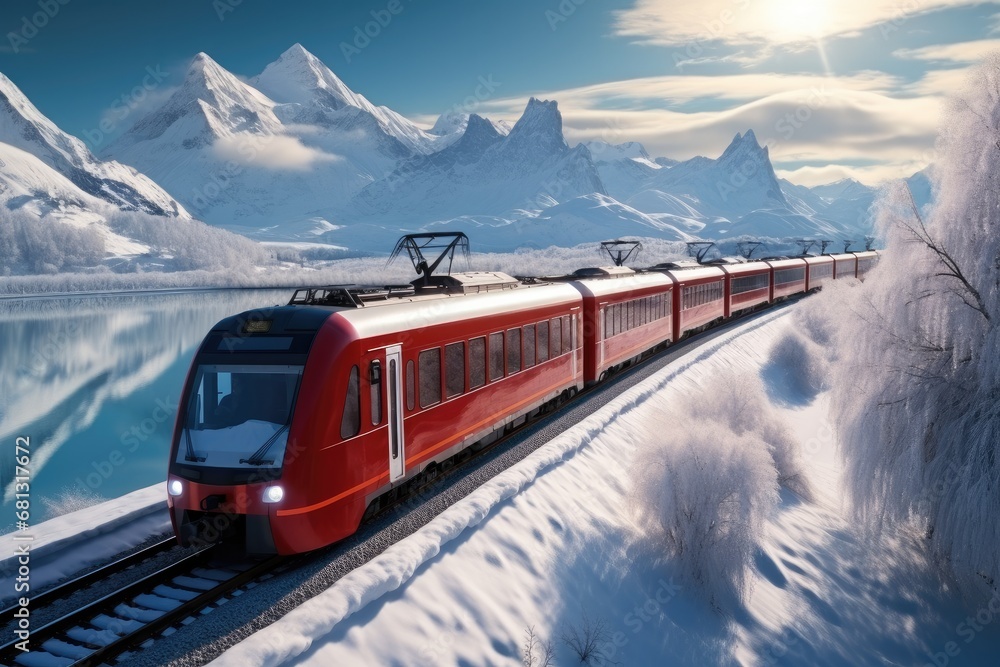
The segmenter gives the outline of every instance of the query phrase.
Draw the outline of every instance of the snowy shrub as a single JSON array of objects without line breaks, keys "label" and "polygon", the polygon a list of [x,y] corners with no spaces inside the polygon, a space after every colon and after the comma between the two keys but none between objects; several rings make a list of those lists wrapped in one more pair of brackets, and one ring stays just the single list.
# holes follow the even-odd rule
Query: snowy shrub
[{"label": "snowy shrub", "polygon": [[60,516],[90,507],[105,501],[102,497],[91,491],[77,488],[62,491],[55,497],[42,497],[42,501],[51,517]]},{"label": "snowy shrub", "polygon": [[661,447],[643,464],[644,470],[639,482],[644,534],[689,578],[708,593],[713,605],[724,608],[743,598],[746,592],[747,574],[758,537],[762,532],[768,515],[778,502],[777,472],[767,446],[757,434],[738,435],[720,423],[708,422],[692,428],[680,428],[669,438],[672,442]]},{"label": "snowy shrub", "polygon": [[713,378],[711,388],[705,388],[705,395],[690,399],[684,409],[698,422],[720,421],[739,438],[748,433],[758,437],[764,442],[776,468],[779,483],[805,499],[811,499],[811,492],[803,470],[797,443],[767,398],[762,382],[756,374],[731,370]]},{"label": "snowy shrub", "polygon": [[914,520],[922,527],[935,554],[965,583],[1000,580],[1000,463],[996,454],[1000,433],[1000,55],[993,55],[974,72],[970,87],[952,104],[939,143],[939,161],[935,168],[937,202],[926,220],[920,216],[904,183],[888,187],[878,203],[877,220],[888,247],[881,264],[854,293],[852,316],[838,334],[841,361],[835,366],[834,407],[839,423],[849,489],[857,515],[876,528],[887,522]]},{"label": "snowy shrub", "polygon": [[790,328],[775,342],[770,351],[768,361],[764,371],[769,377],[772,389],[781,392],[783,401],[790,403],[808,402],[826,387],[830,369],[823,348],[796,330]]},{"label": "snowy shrub", "polygon": [[273,256],[265,247],[245,237],[193,220],[155,216],[137,212],[116,211],[108,215],[108,225],[111,230],[123,236],[137,240],[150,246],[152,255],[173,257],[179,270],[221,270],[228,269],[245,270],[249,268],[273,264]]},{"label": "snowy shrub", "polygon": [[714,605],[724,609],[745,597],[749,566],[768,515],[777,507],[779,484],[808,499],[811,494],[802,470],[797,444],[768,402],[761,380],[751,371],[730,371],[710,379],[710,385],[670,403],[670,410],[655,419],[636,424],[637,438],[653,444],[651,455],[642,458],[634,470],[636,503],[643,538],[659,555],[673,562],[690,581],[706,589]]},{"label": "snowy shrub", "polygon": [[99,231],[90,227],[77,227],[50,219],[43,220],[19,211],[6,211],[0,218],[0,271],[6,274],[26,271],[33,273],[52,273],[92,266],[100,262],[105,255],[104,238]]}]

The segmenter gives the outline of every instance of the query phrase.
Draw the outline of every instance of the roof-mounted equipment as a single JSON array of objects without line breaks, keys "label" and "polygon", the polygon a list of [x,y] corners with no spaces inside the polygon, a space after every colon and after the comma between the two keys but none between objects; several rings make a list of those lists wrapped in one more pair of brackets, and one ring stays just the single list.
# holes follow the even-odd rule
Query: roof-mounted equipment
[{"label": "roof-mounted equipment", "polygon": [[817,240],[803,239],[796,239],[795,242],[801,249],[800,256],[807,256],[812,247],[817,244]]},{"label": "roof-mounted equipment", "polygon": [[691,241],[687,243],[688,256],[695,258],[698,264],[705,264],[705,257],[710,250],[715,247],[715,243],[711,241]]},{"label": "roof-mounted equipment", "polygon": [[[405,249],[409,256],[414,268],[421,277],[412,282],[414,287],[429,287],[439,282],[434,280],[434,272],[447,257],[448,267],[447,274],[450,276],[456,250],[461,249],[468,263],[470,256],[470,246],[468,237],[462,232],[432,232],[428,233],[407,234],[400,238],[391,254],[387,264],[393,262]],[[437,258],[430,264],[424,255],[424,251],[439,251]]]},{"label": "roof-mounted equipment", "polygon": [[749,240],[745,241],[741,241],[737,243],[737,253],[746,260],[749,261],[756,250],[761,249],[768,249],[765,243],[761,241],[754,241]]},{"label": "roof-mounted equipment", "polygon": [[601,242],[601,250],[608,254],[615,266],[622,267],[629,258],[636,261],[643,248],[641,242],[632,240],[624,240],[618,239],[616,240]]}]

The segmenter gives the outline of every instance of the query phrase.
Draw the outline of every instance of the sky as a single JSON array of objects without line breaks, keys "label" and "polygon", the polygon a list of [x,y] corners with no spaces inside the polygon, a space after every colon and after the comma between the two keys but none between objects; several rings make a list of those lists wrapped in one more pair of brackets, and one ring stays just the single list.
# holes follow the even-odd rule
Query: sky
[{"label": "sky", "polygon": [[[205,52],[234,74],[251,78],[294,43],[301,43],[356,91],[429,127],[443,111],[460,110],[515,122],[530,95],[559,101],[568,143],[594,139],[641,142],[652,155],[680,159],[721,154],[736,133],[752,129],[769,151],[779,176],[810,186],[851,176],[870,184],[909,175],[933,162],[936,131],[947,118],[947,98],[963,87],[968,68],[986,53],[1000,47],[1000,2],[965,0],[341,0],[191,0],[114,2],[110,0],[4,0],[0,15],[0,68],[48,117],[97,149],[167,98],[196,52]],[[110,133],[98,132],[102,119],[114,118]]]}]

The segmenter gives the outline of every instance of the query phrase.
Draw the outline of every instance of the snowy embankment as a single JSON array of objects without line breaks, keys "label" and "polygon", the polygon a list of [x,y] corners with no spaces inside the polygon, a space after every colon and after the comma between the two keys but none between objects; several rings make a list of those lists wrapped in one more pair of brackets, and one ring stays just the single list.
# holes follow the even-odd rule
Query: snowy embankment
[{"label": "snowy embankment", "polygon": [[[216,665],[339,664],[374,665],[523,664],[528,627],[535,632],[534,665],[550,643],[556,666],[581,663],[571,645],[591,634],[590,664],[715,664],[921,664],[943,658],[954,664],[977,664],[1000,648],[996,630],[962,625],[967,614],[956,594],[944,587],[912,535],[870,536],[855,526],[843,512],[833,430],[827,419],[828,398],[804,371],[822,368],[796,329],[794,310],[768,315],[682,357],[445,512],[423,529],[214,661]],[[689,483],[678,503],[695,502],[731,484],[715,505],[687,508],[689,516],[726,520],[749,512],[753,534],[723,535],[709,573],[671,552],[677,545],[648,530],[649,484],[658,461],[693,474],[691,445],[699,436],[699,425],[715,438],[701,486]],[[700,400],[703,408],[697,424],[677,411]],[[756,411],[734,418],[742,395]],[[742,476],[730,461],[749,461],[756,467]],[[712,417],[713,396],[726,395]],[[741,392],[755,381],[757,396]],[[673,524],[663,515],[664,531]]]},{"label": "snowy embankment", "polygon": [[32,590],[36,591],[113,557],[142,543],[152,536],[162,534],[170,529],[170,521],[166,506],[166,486],[163,482],[96,505],[60,516],[31,527],[26,531],[0,535],[0,553],[6,558],[0,561],[0,603],[14,595],[14,578],[18,569],[17,556],[6,557],[18,553],[17,548],[27,543],[18,539],[30,535],[31,581]]}]

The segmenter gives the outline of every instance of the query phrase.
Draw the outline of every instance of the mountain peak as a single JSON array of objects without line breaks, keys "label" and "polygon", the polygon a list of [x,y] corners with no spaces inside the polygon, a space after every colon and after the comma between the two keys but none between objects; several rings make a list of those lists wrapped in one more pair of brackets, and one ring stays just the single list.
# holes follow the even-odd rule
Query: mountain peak
[{"label": "mountain peak", "polygon": [[767,148],[762,148],[758,142],[755,134],[752,129],[748,129],[746,133],[742,135],[738,132],[719,160],[726,160],[738,153],[742,155],[747,155],[762,154],[766,156],[768,153]]},{"label": "mountain peak", "polygon": [[317,58],[300,43],[296,42],[281,55],[278,59],[290,58],[294,58],[306,60],[311,59],[315,59]]},{"label": "mountain peak", "polygon": [[519,145],[524,144],[531,147],[533,151],[548,153],[563,153],[567,151],[568,147],[563,137],[562,118],[556,101],[544,101],[531,97],[521,117],[516,123],[508,136],[508,143],[512,145]]},{"label": "mountain peak", "polygon": [[258,76],[251,80],[251,84],[278,102],[304,104],[315,103],[324,108],[335,110],[350,106],[362,109],[378,116],[376,108],[366,99],[353,91],[317,57],[304,48],[301,44],[297,43],[288,49],[275,61],[269,64]]},{"label": "mountain peak", "polygon": [[220,65],[206,53],[200,52],[193,58],[186,74],[185,80],[181,90],[187,90],[188,95],[204,100],[215,106],[219,105],[216,97],[219,93],[225,96],[246,96],[250,89],[234,75]]}]

